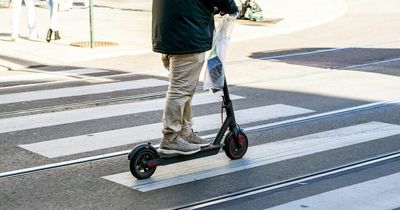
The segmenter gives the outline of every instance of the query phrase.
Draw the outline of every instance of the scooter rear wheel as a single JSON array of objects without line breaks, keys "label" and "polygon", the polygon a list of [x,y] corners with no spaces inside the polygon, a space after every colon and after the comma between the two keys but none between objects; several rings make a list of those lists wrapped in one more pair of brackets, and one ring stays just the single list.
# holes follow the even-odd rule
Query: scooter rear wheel
[{"label": "scooter rear wheel", "polygon": [[229,132],[226,136],[224,143],[225,143],[224,149],[225,153],[229,158],[233,160],[236,159],[241,159],[245,154],[248,148],[248,139],[246,135],[241,130],[238,135],[238,144],[239,146],[236,145],[234,136],[232,132]]},{"label": "scooter rear wheel", "polygon": [[130,170],[133,176],[137,178],[138,179],[146,179],[152,176],[156,169],[156,166],[152,167],[148,167],[147,162],[148,161],[153,160],[157,158],[157,156],[154,151],[148,148],[143,148],[138,151],[130,162]]}]

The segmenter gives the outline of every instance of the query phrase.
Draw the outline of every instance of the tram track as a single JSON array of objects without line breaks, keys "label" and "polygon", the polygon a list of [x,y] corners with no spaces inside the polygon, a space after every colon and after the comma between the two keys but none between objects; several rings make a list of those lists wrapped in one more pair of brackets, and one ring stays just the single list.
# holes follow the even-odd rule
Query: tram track
[{"label": "tram track", "polygon": [[177,210],[186,210],[199,209],[209,207],[231,201],[240,199],[259,194],[273,191],[281,189],[286,187],[302,185],[313,180],[326,178],[339,175],[348,172],[362,168],[369,167],[384,162],[400,158],[400,150],[392,153],[381,155],[371,158],[347,164],[340,166],[317,172],[309,174],[304,175],[270,184],[266,184],[255,188],[247,189],[237,192],[224,195],[214,198],[204,200],[172,208],[172,209]]},{"label": "tram track", "polygon": [[[277,122],[258,125],[250,127],[242,127],[246,133],[255,133],[272,129],[286,127],[300,124],[312,121],[322,120],[335,117],[352,114],[375,109],[379,109],[398,104],[400,104],[400,98],[387,101],[377,102],[343,109],[301,117]],[[69,166],[76,165],[107,159],[118,157],[125,156],[131,151],[127,150],[125,151],[121,151],[100,155],[78,159],[55,163],[34,167],[0,173],[0,179],[7,178],[15,177],[34,173],[43,172],[53,169]],[[212,134],[204,136],[202,138],[210,139],[214,138],[217,134]],[[155,145],[155,148],[158,148],[158,145]]]}]

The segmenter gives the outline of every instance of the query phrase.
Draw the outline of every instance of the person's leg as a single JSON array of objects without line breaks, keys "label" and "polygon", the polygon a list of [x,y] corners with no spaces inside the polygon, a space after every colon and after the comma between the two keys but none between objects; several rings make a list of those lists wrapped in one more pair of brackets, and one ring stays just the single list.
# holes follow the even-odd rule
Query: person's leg
[{"label": "person's leg", "polygon": [[54,31],[58,31],[58,26],[59,8],[59,0],[49,0],[50,12],[50,23],[49,28],[53,30]]},{"label": "person's leg", "polygon": [[35,39],[39,38],[39,35],[37,30],[36,29],[35,11],[34,0],[24,0],[26,6],[28,11],[28,20],[29,34],[29,38],[31,39]]},{"label": "person's leg", "polygon": [[201,53],[199,54],[198,55],[198,61],[199,69],[195,69],[193,70],[194,72],[188,82],[189,83],[195,85],[192,89],[192,91],[187,93],[189,98],[184,105],[184,108],[182,118],[182,126],[181,131],[191,131],[192,125],[192,106],[191,104],[193,96],[195,92],[196,87],[199,80],[199,76],[204,63],[205,57],[205,53]]},{"label": "person's leg", "polygon": [[[163,118],[163,133],[166,139],[172,140],[180,131],[184,123],[191,123],[191,113],[190,102],[195,90],[204,61],[204,53],[193,53],[195,54],[175,55],[169,55],[170,82],[166,97],[166,101]],[[186,106],[186,112],[184,111]]]},{"label": "person's leg", "polygon": [[51,39],[51,33],[54,32],[54,39],[57,40],[61,39],[60,35],[59,34],[59,24],[58,19],[59,21],[59,15],[60,1],[58,0],[50,0],[51,3],[52,1],[51,15],[50,28],[48,32],[48,35],[46,39],[49,42]]},{"label": "person's leg", "polygon": [[[180,132],[180,136],[185,140],[191,143],[197,144],[201,146],[207,146],[211,143],[203,139],[195,133],[194,132],[192,128],[192,99],[195,91],[194,87],[193,91],[190,96],[190,99],[186,101],[184,108],[182,122],[182,127]],[[191,83],[196,84],[198,83],[199,77],[200,72],[196,72],[196,75],[193,75]],[[204,59],[205,53],[199,55],[201,61],[202,59],[204,64]]]},{"label": "person's leg", "polygon": [[187,136],[192,130],[192,106],[191,108],[192,96],[189,100],[185,103],[183,115],[182,127],[180,133],[184,135],[182,136]]},{"label": "person's leg", "polygon": [[[166,102],[163,117],[163,142],[173,142],[179,134],[185,122],[186,123],[191,122],[191,109],[187,109],[185,113],[185,107],[190,106],[191,99],[194,93],[204,61],[204,53],[195,53],[193,54],[177,55],[163,56],[163,62],[165,66],[169,63],[169,69],[170,73],[168,90],[166,96]],[[190,115],[190,119],[186,119],[189,117]]]},{"label": "person's leg", "polygon": [[11,25],[12,32],[11,35],[11,39],[12,37],[13,41],[17,41],[15,40],[18,39],[20,26],[19,27],[20,14],[22,2],[22,0],[13,0],[13,5]]},{"label": "person's leg", "polygon": [[196,144],[202,147],[207,146],[211,143],[205,139],[201,138],[192,128],[192,109],[191,105],[192,97],[185,105],[184,109],[183,120],[183,124],[180,132],[179,135],[181,137],[186,141],[193,144]]},{"label": "person's leg", "polygon": [[51,41],[52,33],[53,33],[52,24],[54,24],[54,20],[53,16],[55,7],[54,1],[52,0],[48,0],[49,9],[50,13],[50,20],[49,27],[46,37],[46,41],[49,42]]}]

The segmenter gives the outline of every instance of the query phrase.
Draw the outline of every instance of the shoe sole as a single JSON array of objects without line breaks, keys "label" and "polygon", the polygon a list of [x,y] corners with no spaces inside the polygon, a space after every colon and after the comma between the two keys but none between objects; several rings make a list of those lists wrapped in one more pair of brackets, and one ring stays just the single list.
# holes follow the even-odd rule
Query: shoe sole
[{"label": "shoe sole", "polygon": [[[200,147],[206,147],[209,146],[211,143],[205,143],[205,144],[196,144],[196,145],[199,145]],[[195,143],[194,143],[195,144]]]},{"label": "shoe sole", "polygon": [[166,149],[158,149],[158,153],[166,155],[172,155],[176,154],[183,155],[189,155],[199,152],[201,149],[190,151],[186,152],[178,150]]}]

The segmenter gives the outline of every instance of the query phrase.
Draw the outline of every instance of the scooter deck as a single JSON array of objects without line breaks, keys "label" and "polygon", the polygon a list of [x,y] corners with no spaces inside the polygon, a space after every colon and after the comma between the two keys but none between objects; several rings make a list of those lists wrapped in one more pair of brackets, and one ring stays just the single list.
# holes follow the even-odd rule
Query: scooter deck
[{"label": "scooter deck", "polygon": [[156,165],[165,165],[172,164],[178,162],[186,161],[190,160],[204,157],[218,154],[220,152],[219,151],[223,145],[209,145],[211,146],[203,147],[199,152],[189,155],[181,155],[177,154],[171,155],[160,155],[160,157],[161,158],[157,159],[158,164]]}]

